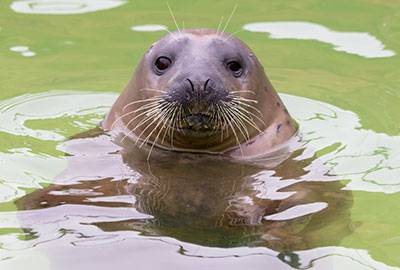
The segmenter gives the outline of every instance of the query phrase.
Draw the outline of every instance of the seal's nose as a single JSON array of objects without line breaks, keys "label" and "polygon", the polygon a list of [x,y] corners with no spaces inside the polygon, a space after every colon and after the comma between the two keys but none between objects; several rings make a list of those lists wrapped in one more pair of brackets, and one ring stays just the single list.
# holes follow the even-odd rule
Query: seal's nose
[{"label": "seal's nose", "polygon": [[186,79],[190,85],[191,90],[194,92],[198,91],[199,92],[204,92],[205,94],[209,93],[212,89],[210,88],[209,83],[211,79],[206,79],[204,83],[203,87],[201,87],[202,83],[200,80],[195,86],[195,83],[190,79],[188,78]]},{"label": "seal's nose", "polygon": [[204,79],[197,79],[186,78],[186,79],[190,93],[187,93],[187,97],[192,101],[203,102],[201,101],[210,102],[217,102],[223,96],[222,93],[224,92],[223,85],[216,82],[210,78]]},{"label": "seal's nose", "polygon": [[228,88],[224,86],[224,84],[222,80],[216,76],[210,75],[201,74],[197,74],[192,76],[187,76],[187,73],[185,76],[181,76],[174,78],[168,90],[166,100],[173,102],[177,102],[181,104],[189,107],[201,105],[207,107],[211,105],[215,104],[223,100],[227,100],[229,95]]}]

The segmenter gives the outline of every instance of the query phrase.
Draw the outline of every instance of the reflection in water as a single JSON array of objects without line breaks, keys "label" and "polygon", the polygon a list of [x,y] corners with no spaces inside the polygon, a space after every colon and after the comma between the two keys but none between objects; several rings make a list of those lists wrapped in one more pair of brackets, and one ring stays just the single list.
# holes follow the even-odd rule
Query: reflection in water
[{"label": "reflection in water", "polygon": [[[377,133],[371,130],[363,129],[359,118],[355,113],[341,109],[329,104],[323,102],[312,100],[306,98],[284,95],[283,100],[294,116],[300,124],[302,140],[307,146],[304,155],[300,158],[306,158],[317,154],[320,157],[316,160],[330,169],[329,174],[336,175],[338,179],[350,179],[345,189],[375,192],[394,193],[400,191],[400,149],[400,136],[391,136],[384,133]],[[318,169],[311,165],[310,173]]]},{"label": "reflection in water", "polygon": [[132,31],[145,32],[163,31],[167,31],[167,26],[163,25],[151,24],[147,24],[149,25],[142,25],[132,26],[131,29]]},{"label": "reflection in water", "polygon": [[128,2],[125,0],[16,0],[11,3],[11,9],[18,13],[37,14],[51,14],[58,15],[75,14],[79,14],[114,8],[122,5]]},{"label": "reflection in water", "polygon": [[[99,138],[79,139],[65,143],[71,143],[73,156],[69,157],[68,168],[60,175],[59,180],[63,185],[54,185],[28,195],[18,200],[19,209],[39,209],[72,204],[108,207],[131,207],[151,218],[136,217],[117,221],[92,223],[103,230],[112,232],[117,231],[134,230],[150,236],[170,236],[184,241],[203,245],[224,247],[243,246],[266,246],[278,251],[308,249],[323,245],[337,245],[341,238],[349,233],[351,197],[351,193],[340,189],[344,186],[337,181],[330,182],[291,180],[300,178],[307,173],[304,169],[312,160],[294,160],[301,153],[296,153],[280,165],[278,170],[270,172],[272,178],[279,178],[281,183],[279,188],[273,192],[283,194],[282,199],[267,198],[270,177],[253,177],[265,171],[265,167],[248,164],[241,164],[215,158],[165,152],[152,156],[151,161],[147,162],[147,153],[137,151],[110,153],[109,140],[104,136]],[[295,217],[283,213],[299,206],[303,206],[304,210]],[[308,204],[323,203],[328,205],[322,209],[314,209]],[[85,149],[89,147],[97,150],[106,149],[106,153],[98,151],[88,154]],[[264,218],[277,213],[284,214],[278,219]],[[46,216],[52,215],[43,211]]]},{"label": "reflection in water", "polygon": [[29,50],[29,47],[25,46],[12,46],[14,47],[10,47],[10,51],[20,53],[22,56],[29,57],[35,56],[37,54],[34,52]]},{"label": "reflection in water", "polygon": [[[302,177],[311,179],[323,176],[327,167],[332,175],[338,175],[337,179],[349,179],[345,189],[375,192],[394,193],[400,191],[400,180],[398,176],[400,172],[400,136],[390,136],[386,134],[363,129],[359,118],[355,113],[341,109],[326,103],[305,98],[283,94],[279,94],[295,119],[299,123],[302,140],[307,147],[299,159],[306,159],[315,155],[319,156],[308,167],[309,174]],[[64,140],[68,137],[81,131],[90,129],[100,122],[117,97],[117,93],[102,93],[79,91],[51,91],[37,94],[28,94],[0,102],[0,132],[39,140],[43,143],[52,141],[57,142]],[[33,156],[38,156],[29,149],[4,149],[0,153],[0,171],[7,170],[12,166],[27,166],[23,160],[25,154],[29,153]],[[32,182],[36,185],[23,187],[37,188],[41,181],[52,181],[52,176],[47,178],[46,170],[40,169],[48,167],[48,159],[53,160],[52,156],[39,155],[44,162],[37,161],[37,168],[42,170],[46,177],[22,177],[16,170],[12,170],[9,174],[18,174],[14,177],[26,183]],[[68,130],[62,130],[58,128],[46,129],[45,126],[54,126],[54,123],[48,121],[54,121]],[[24,151],[24,155],[10,154],[9,151],[16,152]],[[29,171],[22,170],[28,176]],[[37,126],[30,124],[38,122]],[[62,151],[62,146],[56,147]],[[321,167],[324,171],[320,172]]]},{"label": "reflection in water", "polygon": [[334,49],[337,51],[343,51],[351,54],[355,54],[363,57],[370,58],[390,57],[395,55],[395,52],[390,50],[384,50],[384,46],[382,42],[368,33],[354,32],[340,32],[331,30],[324,26],[315,23],[296,21],[281,22],[263,22],[247,24],[243,26],[244,29],[253,32],[264,32],[270,34],[270,38],[277,39],[291,39],[314,40],[335,45]]},{"label": "reflection in water", "polygon": [[[112,238],[124,239],[124,232],[133,231],[147,237],[171,237],[180,241],[210,247],[248,247],[264,246],[278,252],[276,257],[285,263],[294,267],[300,267],[300,260],[296,251],[325,246],[334,246],[339,244],[340,240],[351,232],[350,209],[352,202],[351,192],[340,189],[344,186],[338,181],[325,182],[321,181],[301,181],[302,176],[308,173],[305,169],[314,158],[298,161],[294,159],[301,154],[302,150],[295,151],[292,157],[281,163],[276,170],[267,170],[262,166],[233,162],[213,157],[179,154],[164,152],[152,155],[151,161],[147,162],[147,152],[134,149],[128,152],[115,146],[106,135],[87,138],[80,138],[67,141],[62,148],[71,156],[67,156],[68,166],[57,178],[58,185],[53,185],[22,197],[16,202],[19,210],[30,210],[19,213],[18,218],[31,237],[30,244],[35,245],[71,234],[75,235],[72,240],[73,245],[89,244],[93,245],[117,240]],[[281,199],[268,198],[268,183],[272,178],[279,179],[280,185],[277,189],[271,186],[271,194],[282,193]],[[298,213],[296,217],[284,213],[299,206],[304,206],[303,213]],[[314,209],[310,205],[323,202],[326,206],[322,209]],[[272,220],[264,217],[281,212],[281,218]],[[93,225],[105,232],[93,235]],[[259,175],[263,172],[269,172],[270,177]]]},{"label": "reflection in water", "polygon": [[[31,138],[41,143],[38,149],[32,140],[30,148],[0,149],[0,168],[7,188],[1,186],[0,193],[3,202],[18,198],[17,205],[22,211],[0,213],[0,231],[5,230],[6,234],[0,234],[1,249],[0,260],[13,262],[12,266],[34,254],[43,259],[50,269],[66,267],[85,267],[82,263],[94,260],[99,269],[110,267],[127,268],[132,258],[139,265],[147,266],[152,261],[160,267],[169,260],[179,264],[176,268],[186,268],[196,263],[200,269],[209,269],[210,265],[238,269],[251,266],[258,268],[269,266],[275,269],[310,268],[319,269],[336,266],[340,269],[391,269],[369,257],[368,252],[337,247],[341,239],[352,232],[350,213],[352,202],[351,191],[343,189],[364,188],[359,177],[363,169],[374,165],[368,161],[360,164],[348,183],[340,182],[348,171],[342,170],[340,161],[351,153],[358,153],[352,158],[363,161],[370,151],[377,157],[381,157],[380,164],[394,160],[375,151],[376,146],[366,139],[367,147],[358,141],[355,145],[353,136],[361,134],[384,138],[378,142],[383,145],[399,138],[360,129],[357,116],[327,104],[293,96],[283,95],[283,99],[301,125],[303,146],[294,151],[290,157],[272,169],[260,162],[238,163],[212,157],[159,152],[147,163],[147,153],[141,151],[127,152],[111,142],[109,136],[96,131],[59,142],[80,130],[86,130],[102,117],[114,100],[115,94],[55,91],[36,95],[27,95],[0,103],[0,132]],[[399,185],[393,182],[391,186],[382,188],[380,182],[365,185],[373,191],[395,192]],[[346,129],[348,136],[342,139],[329,126]],[[66,130],[44,128],[57,119]],[[54,184],[21,197],[26,189],[37,188],[50,182]],[[43,146],[47,144],[57,152],[45,154]],[[392,156],[398,150],[393,147],[385,152]],[[80,259],[79,266],[70,261],[71,257]],[[389,178],[381,177],[379,181],[389,181]]]}]

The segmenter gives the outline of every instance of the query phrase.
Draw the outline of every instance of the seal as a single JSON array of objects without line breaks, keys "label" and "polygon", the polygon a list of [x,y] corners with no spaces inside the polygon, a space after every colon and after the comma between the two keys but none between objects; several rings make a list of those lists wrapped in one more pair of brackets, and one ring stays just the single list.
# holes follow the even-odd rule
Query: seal
[{"label": "seal", "polygon": [[119,97],[102,123],[102,129],[123,135],[121,141],[130,138],[139,146],[150,146],[150,153],[154,147],[173,151],[218,154],[240,159],[260,155],[274,150],[293,137],[297,129],[295,123],[268,79],[260,62],[248,46],[238,39],[229,34],[210,29],[191,29],[170,33],[153,44],[140,61],[135,73],[123,92]]},{"label": "seal", "polygon": [[[279,252],[276,257],[293,268],[301,268],[300,256],[292,250],[308,250],[323,246],[336,246],[342,238],[350,234],[353,228],[351,218],[352,192],[343,189],[343,183],[328,173],[328,168],[318,167],[318,155],[306,156],[304,147],[288,153],[284,146],[295,137],[296,126],[264,73],[262,66],[248,47],[236,38],[211,30],[199,29],[169,34],[153,45],[142,59],[135,74],[102,123],[102,128],[79,134],[64,142],[62,146],[68,166],[55,178],[53,184],[26,195],[16,201],[17,209],[33,211],[18,211],[18,218],[25,233],[34,244],[48,241],[49,233],[59,241],[65,241],[63,235],[68,234],[67,243],[83,243],[85,237],[92,243],[106,239],[125,239],[127,231],[134,231],[135,235],[171,237],[183,242],[215,247],[267,247]],[[255,162],[237,162],[238,159],[257,156],[269,153],[280,164],[270,169]],[[45,253],[51,262],[59,270],[59,242]],[[80,262],[91,260],[93,254],[79,250]],[[122,147],[126,138],[135,144],[133,148]],[[118,246],[108,241],[107,245],[113,250]],[[153,148],[159,151],[149,159]]]}]

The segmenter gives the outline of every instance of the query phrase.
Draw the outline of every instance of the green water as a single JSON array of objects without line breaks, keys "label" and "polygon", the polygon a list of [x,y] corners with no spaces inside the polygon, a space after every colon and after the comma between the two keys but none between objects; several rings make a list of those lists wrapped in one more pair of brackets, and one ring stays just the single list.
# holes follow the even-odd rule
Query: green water
[{"label": "green water", "polygon": [[[361,126],[351,128],[371,134],[373,143],[385,145],[371,150],[371,155],[365,154],[365,158],[375,164],[368,167],[369,174],[386,167],[391,173],[367,181],[383,188],[352,188],[353,204],[351,208],[352,232],[334,245],[348,249],[367,251],[374,261],[381,263],[376,269],[397,269],[400,265],[400,182],[399,163],[400,109],[400,3],[396,1],[237,1],[238,9],[227,28],[229,32],[239,31],[247,22],[302,21],[316,23],[340,32],[368,32],[397,54],[391,57],[377,58],[367,58],[344,52],[334,51],[332,45],[313,40],[271,39],[267,34],[242,31],[234,34],[249,45],[263,64],[272,83],[278,92],[322,102],[353,113],[358,117]],[[108,92],[120,92],[130,77],[136,64],[149,45],[166,33],[162,32],[134,32],[129,28],[136,25],[155,24],[165,25],[172,30],[174,25],[164,1],[150,1],[136,0],[112,9],[77,15],[45,15],[16,13],[9,8],[12,1],[3,0],[0,5],[0,98],[3,102],[22,95],[46,92],[52,90],[67,90],[92,91],[93,98],[100,98],[95,94],[107,94],[100,110],[92,106],[88,113],[66,115],[61,114],[56,117],[29,119],[23,124],[31,129],[49,131],[67,137],[92,127],[100,120],[115,97]],[[25,181],[29,171],[33,170],[29,184],[18,184],[18,173],[13,174],[0,172],[0,185],[15,188],[12,192],[1,189],[0,194],[11,194],[2,197],[0,209],[4,215],[16,210],[14,201],[24,195],[50,183],[63,167],[54,165],[63,162],[65,153],[57,147],[62,138],[46,140],[39,136],[8,132],[2,129],[0,133],[1,170],[5,170],[4,164],[14,164],[9,171],[21,169],[20,182]],[[234,5],[233,1],[169,1],[179,23],[188,28],[216,28],[221,16],[228,17]],[[37,250],[10,253],[10,247],[26,240],[25,232],[17,225],[3,225],[0,229],[0,269],[17,269],[25,258],[35,258]],[[28,46],[37,55],[30,57],[25,57],[9,49],[18,45]],[[349,168],[358,168],[368,161],[348,158],[344,163]],[[350,181],[363,181],[351,173],[346,173],[341,180]],[[162,254],[164,248],[142,245],[156,255]],[[364,154],[357,147],[349,148],[350,155],[356,156]],[[333,145],[318,154],[322,156],[337,150]],[[188,232],[180,231],[164,233],[173,238]],[[386,164],[374,161],[375,156],[384,156]],[[189,243],[197,244],[191,237],[180,236]],[[18,160],[11,160],[11,153],[19,152]],[[353,144],[362,144],[364,132]],[[337,136],[348,136],[344,127]],[[243,267],[252,265],[252,261],[240,262]],[[210,250],[208,254],[217,254],[225,252]],[[179,263],[179,257],[174,257],[173,262]],[[196,262],[186,264],[195,268]],[[46,170],[46,160],[51,164]],[[197,247],[207,246],[207,241]],[[14,268],[10,261],[15,260]],[[29,149],[26,153],[20,149]]]}]

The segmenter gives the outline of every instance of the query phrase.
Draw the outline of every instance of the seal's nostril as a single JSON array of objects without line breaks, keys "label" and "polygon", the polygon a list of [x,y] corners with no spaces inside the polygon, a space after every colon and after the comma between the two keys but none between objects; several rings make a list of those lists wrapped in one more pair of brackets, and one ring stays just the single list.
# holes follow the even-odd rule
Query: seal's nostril
[{"label": "seal's nostril", "polygon": [[207,86],[210,80],[211,79],[207,79],[204,85],[204,90],[207,94],[208,91]]},{"label": "seal's nostril", "polygon": [[194,85],[192,81],[188,78],[187,77],[187,81],[190,83],[193,93],[195,90]]}]

